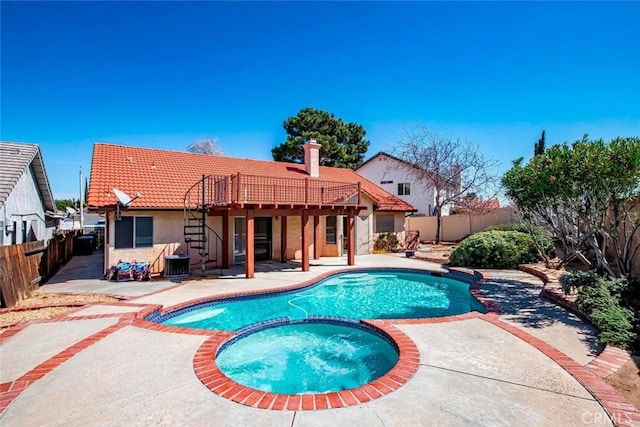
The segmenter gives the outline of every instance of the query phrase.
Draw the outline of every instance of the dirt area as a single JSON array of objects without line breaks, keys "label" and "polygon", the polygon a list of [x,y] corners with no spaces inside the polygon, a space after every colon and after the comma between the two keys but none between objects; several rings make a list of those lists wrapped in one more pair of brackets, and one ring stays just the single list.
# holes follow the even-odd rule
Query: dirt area
[{"label": "dirt area", "polygon": [[47,319],[55,317],[82,305],[100,302],[116,302],[120,299],[103,295],[79,294],[52,294],[35,292],[12,308],[0,310],[0,333],[7,329],[2,326],[12,325],[19,322],[40,319]]},{"label": "dirt area", "polygon": [[630,400],[630,401],[636,408],[640,408],[640,356],[633,356],[633,358],[614,374],[606,378],[605,381]]},{"label": "dirt area", "polygon": [[442,243],[438,244],[426,243],[421,243],[419,249],[415,253],[416,258],[440,264],[448,264],[450,255],[453,250],[458,245],[454,243]]}]

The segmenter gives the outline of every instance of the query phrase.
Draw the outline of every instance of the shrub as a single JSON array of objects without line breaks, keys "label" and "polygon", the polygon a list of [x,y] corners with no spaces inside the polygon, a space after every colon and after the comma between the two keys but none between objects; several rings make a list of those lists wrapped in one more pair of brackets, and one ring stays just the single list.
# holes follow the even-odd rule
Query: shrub
[{"label": "shrub", "polygon": [[374,244],[374,252],[386,252],[394,250],[398,247],[399,243],[397,236],[393,233],[384,233],[379,235]]},{"label": "shrub", "polygon": [[598,343],[602,345],[610,344],[623,348],[627,348],[635,337],[632,326],[632,321],[634,316],[631,310],[624,308],[617,304],[613,304],[605,307],[597,309],[591,313],[591,317],[594,324],[599,330]]},{"label": "shrub", "polygon": [[490,226],[481,231],[513,231],[525,233],[529,233],[529,229],[527,225],[523,223],[512,223],[504,223]]},{"label": "shrub", "polygon": [[580,288],[576,303],[577,308],[585,314],[590,315],[597,310],[603,310],[608,306],[618,304],[617,299],[611,295],[607,285],[607,281],[600,277],[599,277],[593,282],[585,281],[585,285]]},{"label": "shrub", "polygon": [[534,262],[538,260],[538,253],[530,235],[514,231],[502,231],[495,230],[476,233],[466,238],[451,253],[450,262],[451,266],[464,266],[480,268],[515,268],[522,263]]},{"label": "shrub", "polygon": [[565,294],[568,294],[574,291],[578,290],[584,286],[594,286],[599,277],[595,272],[591,271],[575,271],[568,274],[563,274],[559,279],[559,281]]},{"label": "shrub", "polygon": [[637,336],[634,330],[634,311],[622,306],[622,296],[628,287],[628,281],[623,278],[608,278],[600,277],[591,272],[574,272],[563,279],[568,287],[580,289],[575,304],[580,311],[590,316],[593,323],[599,330],[598,341],[601,345],[610,344],[623,348],[629,347]]},{"label": "shrub", "polygon": [[511,231],[523,233],[534,236],[533,237],[540,247],[544,254],[552,257],[554,254],[554,246],[552,242],[550,233],[542,227],[523,223],[504,223],[487,227],[484,231]]}]

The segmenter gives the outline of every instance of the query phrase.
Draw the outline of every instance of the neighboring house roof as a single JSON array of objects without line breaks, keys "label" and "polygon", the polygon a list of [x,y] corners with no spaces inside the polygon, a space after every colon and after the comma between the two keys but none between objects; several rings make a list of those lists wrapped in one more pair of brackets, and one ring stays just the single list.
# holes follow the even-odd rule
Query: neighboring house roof
[{"label": "neighboring house roof", "polygon": [[52,193],[39,147],[37,144],[29,144],[9,142],[0,142],[0,159],[2,159],[2,168],[0,168],[0,207],[3,206],[18,181],[24,174],[29,166],[31,165],[35,180],[42,199],[45,210],[55,212],[55,202]]},{"label": "neighboring house roof", "polygon": [[[183,208],[185,195],[188,189],[200,180],[203,175],[231,175],[239,172],[243,174],[300,179],[308,177],[303,164],[256,160],[146,148],[117,145],[97,142],[94,146],[88,200],[89,208],[98,209],[115,205],[116,199],[113,193],[113,187],[117,188],[132,196],[138,191],[142,195],[132,203],[131,208],[161,208],[170,209]],[[329,181],[352,182],[360,182],[362,191],[371,197],[378,210],[393,211],[415,211],[414,207],[394,196],[357,174],[353,170],[320,166],[319,179]]]},{"label": "neighboring house roof", "polygon": [[419,166],[408,162],[392,155],[382,151],[379,152],[375,154],[360,165],[356,170],[361,168],[368,163],[380,156],[384,156],[392,159],[412,167],[419,168]]},{"label": "neighboring house roof", "polygon": [[500,208],[499,200],[495,199],[485,200],[483,201],[475,199],[461,205],[452,207],[452,211],[456,213],[463,213],[476,212],[491,211]]}]

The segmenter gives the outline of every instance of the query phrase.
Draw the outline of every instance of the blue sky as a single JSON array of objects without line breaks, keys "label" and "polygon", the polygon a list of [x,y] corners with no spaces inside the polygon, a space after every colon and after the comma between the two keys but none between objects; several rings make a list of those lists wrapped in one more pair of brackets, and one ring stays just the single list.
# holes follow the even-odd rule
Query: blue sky
[{"label": "blue sky", "polygon": [[285,140],[282,122],[306,106],[327,110],[344,119],[362,124],[371,143],[368,156],[391,148],[402,135],[402,129],[419,122],[436,133],[476,141],[483,153],[499,161],[504,172],[515,158],[531,156],[534,143],[545,128],[548,144],[579,139],[586,132],[592,137],[640,136],[640,36],[637,23],[640,3],[583,2],[416,2],[398,3],[376,2],[187,2],[1,2],[1,140],[40,144],[55,198],[78,197],[78,169],[89,174],[93,142],[101,141],[119,144],[183,150],[197,138],[216,138],[225,155],[271,160],[271,148]]}]

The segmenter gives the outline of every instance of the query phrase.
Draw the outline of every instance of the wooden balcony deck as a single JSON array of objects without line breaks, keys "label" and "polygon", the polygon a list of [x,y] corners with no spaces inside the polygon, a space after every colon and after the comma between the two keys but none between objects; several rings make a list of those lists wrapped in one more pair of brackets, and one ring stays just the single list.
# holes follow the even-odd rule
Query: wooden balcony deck
[{"label": "wooden balcony deck", "polygon": [[188,191],[185,197],[185,207],[195,208],[202,207],[214,208],[218,207],[233,208],[317,208],[329,207],[336,208],[357,207],[361,206],[361,192],[360,183],[352,183],[329,181],[311,178],[303,178],[297,179],[243,174],[239,173],[232,175],[212,175],[204,177]]}]

